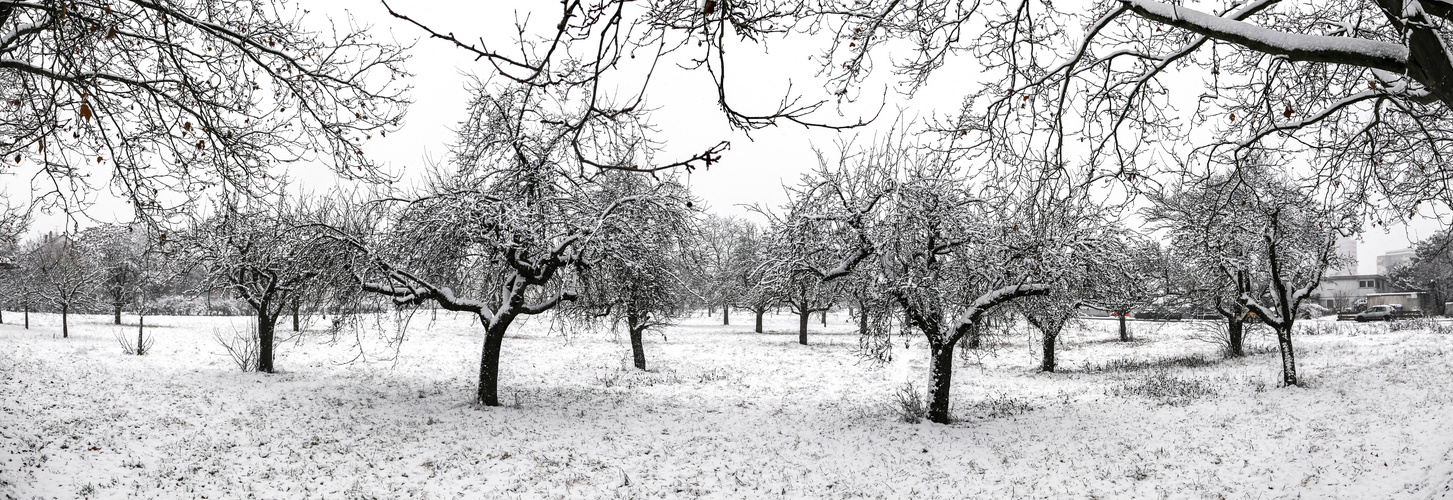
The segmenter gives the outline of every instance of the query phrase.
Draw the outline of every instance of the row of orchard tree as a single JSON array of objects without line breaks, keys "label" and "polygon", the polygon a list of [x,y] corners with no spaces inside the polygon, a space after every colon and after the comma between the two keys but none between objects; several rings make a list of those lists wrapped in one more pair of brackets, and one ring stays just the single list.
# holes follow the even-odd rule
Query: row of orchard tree
[{"label": "row of orchard tree", "polygon": [[636,172],[602,171],[581,175],[548,141],[550,134],[497,124],[520,114],[506,100],[481,89],[452,160],[416,189],[308,199],[225,197],[172,237],[141,226],[106,226],[23,245],[9,273],[12,303],[44,298],[65,313],[88,297],[113,307],[118,324],[123,307],[147,315],[150,301],[169,294],[223,295],[245,303],[256,318],[257,371],[273,372],[279,317],[333,310],[363,311],[372,299],[384,298],[397,308],[435,307],[477,315],[484,331],[476,398],[485,405],[497,406],[501,345],[517,318],[550,312],[627,329],[636,367],[646,368],[644,334],[702,305],[745,308],[760,317],[772,307],[785,306],[798,315],[800,341],[806,345],[809,315],[844,305],[854,310],[865,356],[891,357],[893,336],[921,336],[931,348],[930,420],[947,423],[955,349],[974,348],[1005,319],[1021,319],[1040,335],[1043,371],[1056,370],[1055,348],[1066,323],[1084,306],[1118,313],[1123,340],[1127,312],[1166,302],[1213,307],[1226,321],[1230,353],[1240,355],[1248,322],[1264,323],[1276,332],[1283,363],[1283,383],[1297,384],[1292,328],[1302,304],[1328,267],[1340,262],[1332,241],[1357,224],[1344,207],[1320,201],[1267,166],[1249,162],[1234,173],[1172,187],[1152,197],[1136,217],[1165,236],[1164,242],[1130,229],[1093,187],[1032,169],[997,170],[994,165],[953,160],[941,151],[901,139],[841,150],[791,187],[784,206],[761,208],[766,226],[701,213],[682,184]]},{"label": "row of orchard tree", "polygon": [[[379,298],[401,308],[432,306],[478,315],[484,330],[477,399],[496,405],[500,345],[518,317],[554,311],[629,327],[642,366],[640,333],[681,313],[685,303],[756,311],[784,303],[806,324],[809,315],[840,302],[854,304],[866,352],[884,355],[890,335],[922,335],[933,349],[933,420],[946,421],[953,353],[1014,316],[1043,333],[1045,370],[1053,369],[1055,339],[1076,307],[1088,304],[1124,313],[1150,296],[1210,306],[1225,318],[1234,352],[1249,322],[1276,330],[1286,384],[1297,383],[1291,331],[1298,310],[1331,262],[1333,237],[1357,232],[1364,217],[1389,221],[1453,203],[1445,158],[1453,67],[1444,39],[1453,10],[1417,0],[1335,1],[1281,8],[1272,0],[1247,1],[1217,13],[1159,0],[1101,0],[1091,8],[1065,13],[1046,0],[965,4],[951,1],[773,2],[568,2],[544,11],[521,6],[516,18],[550,18],[512,30],[456,36],[384,6],[399,24],[453,46],[484,71],[448,163],[431,166],[413,189],[365,155],[363,143],[398,130],[408,104],[404,46],[370,37],[367,27],[341,23],[325,37],[304,25],[301,7],[265,0],[230,2],[8,2],[0,8],[0,174],[30,181],[30,195],[7,192],[0,206],[0,236],[19,234],[16,206],[79,214],[107,188],[132,203],[146,255],[163,255],[194,294],[228,293],[258,317],[259,369],[270,371],[277,318],[314,300],[345,311]],[[650,118],[656,68],[674,65],[707,79],[702,93],[731,128],[750,131],[786,123],[840,130],[864,126],[888,102],[872,102],[886,62],[909,98],[944,67],[983,78],[953,78],[965,101],[880,141],[841,147],[792,190],[787,205],[761,209],[769,223],[733,239],[729,222],[698,225],[689,194],[671,178],[722,161],[726,141],[690,142],[668,159]],[[100,241],[74,232],[16,249],[6,294],[21,288],[23,309],[44,301],[67,315],[76,297],[105,295],[100,277],[81,261],[106,261]],[[779,75],[727,79],[728,56],[785,42],[787,33],[820,50],[821,88],[786,85],[781,99],[753,100]],[[288,170],[318,163],[354,192],[303,202],[285,198]],[[1355,29],[1328,29],[1324,11],[1360,20]]]}]

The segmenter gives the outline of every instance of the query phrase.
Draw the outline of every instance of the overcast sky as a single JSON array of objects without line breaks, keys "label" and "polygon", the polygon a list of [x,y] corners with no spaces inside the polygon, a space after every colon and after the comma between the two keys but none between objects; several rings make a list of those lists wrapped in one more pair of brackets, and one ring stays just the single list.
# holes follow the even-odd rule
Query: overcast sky
[{"label": "overcast sky", "polygon": [[[901,112],[910,117],[924,118],[955,110],[962,96],[973,88],[978,71],[971,64],[949,65],[937,71],[928,85],[910,100],[896,93],[888,76],[867,84],[859,101],[821,114],[818,119],[846,123],[874,114],[883,105],[882,117],[871,126],[848,132],[813,130],[793,125],[752,132],[731,131],[715,104],[715,90],[704,71],[694,72],[672,67],[661,70],[648,92],[650,106],[660,109],[652,116],[666,147],[663,158],[698,152],[722,140],[731,141],[731,150],[709,171],[695,171],[687,180],[693,192],[715,212],[751,217],[742,205],[776,205],[785,200],[782,183],[793,183],[816,162],[812,146],[833,149],[833,141],[857,134],[865,140],[887,128]],[[293,0],[309,12],[308,21],[323,30],[330,19],[341,24],[350,12],[358,24],[371,25],[375,37],[416,44],[408,63],[413,102],[401,130],[367,143],[365,153],[407,176],[421,171],[427,161],[443,161],[453,138],[453,129],[465,116],[467,74],[487,77],[490,68],[444,41],[423,39],[421,30],[389,16],[383,5],[377,1]],[[798,36],[769,42],[767,55],[754,46],[742,42],[729,47],[734,105],[747,111],[771,109],[781,98],[788,81],[799,94],[814,98],[821,96],[822,82],[814,76],[819,65],[811,58],[820,47],[820,41]],[[532,5],[558,10],[558,1],[394,2],[395,8],[442,32],[452,32],[464,39],[483,38],[495,42],[508,39],[517,6]],[[1376,256],[1401,247],[1436,230],[1438,224],[1428,221],[1414,224],[1412,228],[1375,229],[1363,236],[1359,249],[1360,273],[1374,272]],[[313,191],[327,190],[327,177],[300,167],[292,176]],[[54,217],[42,217],[34,232],[53,230],[60,222]],[[889,75],[888,61],[880,61],[876,75]],[[97,208],[117,207],[103,202]],[[123,211],[115,217],[130,218]],[[106,215],[92,215],[103,222]]]}]

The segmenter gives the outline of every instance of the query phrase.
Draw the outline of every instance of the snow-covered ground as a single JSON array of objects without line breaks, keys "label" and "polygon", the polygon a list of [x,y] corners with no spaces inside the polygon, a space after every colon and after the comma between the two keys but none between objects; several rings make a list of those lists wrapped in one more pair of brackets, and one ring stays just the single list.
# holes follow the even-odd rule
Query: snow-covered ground
[{"label": "snow-covered ground", "polygon": [[7,497],[364,498],[661,498],[707,497],[916,498],[1453,498],[1453,335],[1419,331],[1389,331],[1386,325],[1335,325],[1330,333],[1298,336],[1299,369],[1307,387],[1278,388],[1278,357],[1263,337],[1254,356],[1222,361],[1211,344],[1191,339],[1185,323],[1133,323],[1137,342],[1115,343],[1111,322],[1088,320],[1067,330],[1060,353],[1061,374],[1038,373],[1037,349],[1026,334],[996,340],[993,353],[962,358],[954,373],[954,425],[902,423],[894,396],[907,382],[926,383],[926,344],[915,338],[886,366],[862,361],[847,317],[834,316],[825,335],[814,321],[811,347],[796,345],[795,317],[769,317],[769,334],[753,334],[746,313],[724,328],[717,318],[695,318],[649,339],[647,373],[631,369],[628,343],[616,334],[577,332],[535,317],[504,342],[501,393],[509,408],[471,406],[482,334],[469,316],[416,317],[397,355],[372,338],[358,361],[352,333],[331,343],[319,334],[283,345],[274,376],[238,372],[212,335],[247,328],[248,318],[148,317],[158,339],[152,355],[123,356],[107,316],[73,319],[71,339],[60,339],[56,315],[34,315],[30,331],[15,325],[20,315],[9,313],[0,331],[0,491]]}]

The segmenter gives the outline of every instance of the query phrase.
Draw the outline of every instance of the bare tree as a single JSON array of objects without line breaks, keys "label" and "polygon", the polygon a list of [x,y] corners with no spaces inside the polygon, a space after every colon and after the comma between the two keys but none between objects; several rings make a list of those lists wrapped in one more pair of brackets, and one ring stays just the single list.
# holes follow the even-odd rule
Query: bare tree
[{"label": "bare tree", "polygon": [[1041,349],[1041,362],[1040,371],[1045,372],[1055,372],[1057,365],[1056,350],[1060,335],[1065,327],[1076,317],[1079,303],[1068,290],[1057,290],[1043,296],[1030,298],[1016,304],[1026,322],[1040,333]]},{"label": "bare tree", "polygon": [[763,333],[764,314],[778,304],[779,281],[783,275],[776,270],[780,263],[774,259],[771,253],[773,235],[755,223],[744,221],[734,255],[731,259],[732,274],[737,292],[737,303],[739,307],[749,310],[754,314],[754,332]]},{"label": "bare tree", "polygon": [[398,78],[404,77],[402,47],[378,40],[350,19],[324,34],[307,29],[300,8],[278,1],[245,0],[78,2],[45,0],[0,2],[0,159],[0,174],[26,169],[37,197],[71,215],[84,208],[103,179],[130,202],[141,221],[177,214],[222,187],[231,192],[261,196],[273,193],[286,166],[307,162],[327,165],[341,177],[384,180],[383,174],[361,155],[360,143],[397,127],[406,104]]},{"label": "bare tree", "polygon": [[653,187],[651,180],[641,175],[608,175],[598,181],[602,189],[596,195],[605,201],[634,196],[650,196],[650,200],[625,205],[593,235],[600,244],[592,246],[583,260],[582,279],[584,291],[571,306],[590,316],[607,317],[613,326],[625,326],[629,335],[635,368],[646,370],[643,334],[647,329],[663,327],[687,311],[681,296],[682,281],[674,272],[676,268],[673,261],[681,258],[686,236],[690,230],[692,201],[684,187],[670,180]]},{"label": "bare tree", "polygon": [[[369,263],[355,268],[364,290],[388,296],[397,307],[414,307],[432,302],[445,309],[478,315],[485,332],[479,370],[478,403],[498,407],[498,374],[500,350],[506,332],[517,318],[551,311],[564,302],[575,300],[580,291],[579,266],[613,253],[612,244],[621,238],[603,238],[603,231],[630,206],[640,203],[670,203],[670,199],[656,192],[618,197],[602,194],[606,172],[585,170],[572,152],[572,125],[554,118],[546,101],[555,102],[543,88],[509,84],[479,86],[470,107],[472,117],[462,125],[448,170],[438,166],[420,192],[384,195],[365,207],[349,210],[350,214],[373,214],[368,220],[340,225],[334,236],[358,249]],[[643,143],[628,139],[609,144],[611,154],[648,163],[650,150],[637,150]]]},{"label": "bare tree", "polygon": [[817,205],[822,201],[809,190],[797,192],[779,214],[766,210],[757,210],[769,218],[771,227],[767,261],[772,275],[760,283],[768,288],[763,291],[774,298],[776,302],[787,305],[798,318],[799,344],[808,346],[808,327],[812,313],[825,313],[835,304],[840,288],[835,280],[847,276],[846,272],[828,276],[822,270],[838,265],[839,255],[831,248],[845,236],[846,227],[815,215]]},{"label": "bare tree", "polygon": [[256,317],[256,338],[259,349],[256,371],[270,373],[275,372],[276,326],[278,318],[304,294],[317,294],[324,288],[319,282],[341,279],[337,266],[345,261],[339,256],[347,253],[335,240],[323,237],[309,225],[306,208],[291,200],[277,199],[264,203],[251,197],[223,198],[217,205],[217,213],[196,223],[188,232],[183,243],[199,267],[205,271],[204,292],[214,290],[225,291],[249,304]]},{"label": "bare tree", "polygon": [[[835,270],[854,269],[865,261],[873,264],[865,271],[879,274],[883,287],[902,315],[903,323],[929,340],[931,360],[929,420],[939,423],[950,423],[949,401],[954,347],[990,310],[1021,297],[1043,294],[1050,289],[1035,278],[1032,256],[1014,250],[1017,240],[1008,233],[1019,232],[1013,216],[998,209],[1008,205],[977,198],[963,187],[969,184],[969,175],[961,166],[931,154],[911,151],[900,144],[884,143],[857,154],[842,154],[837,168],[822,167],[815,182],[798,192],[819,194],[837,202],[818,204],[824,212],[812,218],[835,221],[855,230]],[[890,341],[891,328],[870,323],[864,344],[884,344]],[[869,348],[865,351],[881,353],[889,350]]]},{"label": "bare tree", "polygon": [[20,262],[23,256],[21,250],[21,236],[29,226],[32,214],[27,206],[15,206],[8,204],[0,208],[0,323],[4,323],[3,310],[6,305],[13,305],[22,287],[26,286]]},{"label": "bare tree", "polygon": [[[62,321],[62,338],[69,338],[69,313],[74,308],[86,305],[94,299],[95,285],[100,271],[94,262],[92,249],[86,247],[84,242],[65,234],[53,236],[47,236],[30,251],[23,265],[32,268],[30,277],[38,281],[35,294],[59,308]],[[27,306],[27,325],[29,307]]]},{"label": "bare tree", "polygon": [[146,231],[137,232],[139,225],[118,225],[106,224],[86,229],[82,234],[96,252],[95,258],[101,274],[98,291],[103,300],[112,306],[114,315],[113,323],[120,326],[123,306],[134,303],[143,286],[139,282],[142,278],[142,259],[149,243],[146,237]]},{"label": "bare tree", "polygon": [[741,255],[744,235],[749,229],[749,223],[739,218],[709,214],[698,229],[699,237],[695,239],[699,247],[697,253],[705,260],[699,263],[705,287],[704,294],[707,298],[709,311],[719,305],[722,309],[722,325],[730,325],[730,310],[733,304],[739,303],[746,290],[741,276],[746,270],[738,259]]},{"label": "bare tree", "polygon": [[1163,256],[1157,242],[1126,233],[1124,239],[1117,238],[1106,241],[1101,248],[1110,255],[1100,267],[1090,270],[1094,278],[1085,297],[1080,298],[1081,304],[1112,313],[1118,319],[1119,341],[1131,341],[1131,336],[1126,320],[1134,310],[1148,305],[1165,296],[1165,273]]},{"label": "bare tree", "polygon": [[[1285,177],[1274,174],[1253,156],[1240,169],[1183,186],[1167,197],[1160,197],[1151,213],[1153,221],[1169,230],[1176,248],[1204,250],[1200,261],[1219,270],[1234,291],[1236,303],[1275,331],[1282,360],[1282,382],[1286,385],[1298,384],[1291,333],[1300,305],[1320,283],[1326,270],[1344,259],[1334,251],[1337,236],[1355,231],[1361,224],[1343,199],[1331,199],[1318,185],[1298,186]],[[1239,310],[1222,304],[1218,308],[1236,330],[1243,320]]]}]

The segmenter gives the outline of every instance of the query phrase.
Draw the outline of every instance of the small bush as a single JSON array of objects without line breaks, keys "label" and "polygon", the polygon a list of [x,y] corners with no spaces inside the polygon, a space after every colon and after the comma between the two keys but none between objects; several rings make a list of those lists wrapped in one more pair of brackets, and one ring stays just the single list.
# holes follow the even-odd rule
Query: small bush
[{"label": "small bush", "polygon": [[909,381],[895,392],[896,403],[893,407],[903,422],[919,424],[927,414],[928,407],[923,395],[917,390],[913,383]]},{"label": "small bush", "polygon": [[224,347],[240,370],[246,372],[255,370],[260,356],[260,342],[255,332],[250,330],[245,334],[239,334],[234,330],[230,339],[222,335],[220,330],[214,328],[214,337],[220,345]]},{"label": "small bush", "polygon": [[1177,406],[1184,405],[1201,398],[1218,394],[1213,385],[1197,379],[1185,379],[1174,376],[1167,370],[1157,370],[1149,376],[1139,380],[1125,381],[1111,390],[1117,396],[1130,395],[1144,397],[1155,400],[1162,405]]},{"label": "small bush", "polygon": [[124,354],[129,355],[144,355],[150,352],[155,342],[155,337],[150,335],[142,335],[140,342],[134,342],[131,334],[128,331],[122,330],[117,332],[116,337],[123,350]]}]

